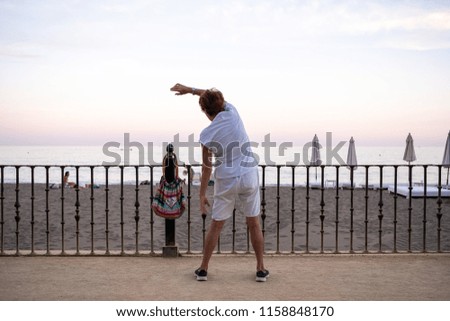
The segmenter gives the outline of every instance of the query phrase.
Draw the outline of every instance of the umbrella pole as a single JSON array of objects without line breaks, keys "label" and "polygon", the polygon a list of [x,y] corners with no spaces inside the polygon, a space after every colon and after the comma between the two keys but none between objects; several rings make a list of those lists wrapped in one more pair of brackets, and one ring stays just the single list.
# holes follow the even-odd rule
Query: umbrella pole
[{"label": "umbrella pole", "polygon": [[409,175],[409,184],[411,188],[412,186],[412,168],[410,164],[410,162],[408,162],[409,173],[408,177]]},{"label": "umbrella pole", "polygon": [[447,182],[446,183],[448,189],[449,186],[449,174],[450,166],[447,171]]}]

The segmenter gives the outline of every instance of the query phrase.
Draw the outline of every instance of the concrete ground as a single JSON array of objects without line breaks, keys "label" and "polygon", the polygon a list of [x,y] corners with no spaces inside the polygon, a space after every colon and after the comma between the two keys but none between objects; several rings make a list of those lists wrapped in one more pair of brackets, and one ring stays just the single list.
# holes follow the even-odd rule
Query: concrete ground
[{"label": "concrete ground", "polygon": [[207,282],[197,282],[192,274],[200,262],[200,257],[195,255],[176,258],[148,257],[0,257],[0,300],[87,300],[91,301],[98,300],[169,300],[173,301],[194,300],[301,300],[305,301],[344,300],[450,300],[450,254],[441,254],[308,255],[265,256],[265,263],[270,272],[270,277],[266,283],[255,283],[255,261],[252,255],[217,255],[212,258]]}]

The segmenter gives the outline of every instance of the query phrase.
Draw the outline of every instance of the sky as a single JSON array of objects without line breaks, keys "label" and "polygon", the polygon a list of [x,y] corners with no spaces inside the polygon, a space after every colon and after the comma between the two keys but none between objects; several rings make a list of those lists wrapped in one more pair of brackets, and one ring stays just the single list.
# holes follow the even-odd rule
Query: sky
[{"label": "sky", "polygon": [[101,145],[111,141],[124,142],[124,133],[129,133],[131,140],[144,144],[171,141],[177,133],[183,142],[192,133],[197,140],[200,131],[210,123],[200,111],[196,95],[176,96],[168,90],[177,82],[198,88],[216,87],[222,91],[226,100],[238,108],[252,142],[262,142],[268,133],[274,142],[293,142],[295,146],[311,141],[315,133],[322,141],[330,131],[334,141],[347,141],[353,136],[359,146],[402,146],[409,132],[418,146],[443,146],[450,128],[450,1],[162,1],[156,0],[104,1],[46,0],[40,1],[0,0],[0,145]]}]

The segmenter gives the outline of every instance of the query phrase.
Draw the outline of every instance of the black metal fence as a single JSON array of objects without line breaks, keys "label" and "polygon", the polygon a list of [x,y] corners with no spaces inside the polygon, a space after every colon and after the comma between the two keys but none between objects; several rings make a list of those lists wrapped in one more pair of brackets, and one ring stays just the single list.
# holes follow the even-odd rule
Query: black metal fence
[{"label": "black metal fence", "polygon": [[[319,253],[381,253],[418,252],[437,253],[450,251],[450,191],[445,183],[445,169],[440,165],[360,165],[356,168],[335,165],[317,166],[260,165],[261,197],[261,219],[267,253],[289,253],[296,254]],[[154,215],[151,206],[161,170],[160,166],[47,165],[43,166],[15,165],[0,165],[0,255],[159,255],[164,244],[164,220]],[[185,214],[176,223],[176,241],[182,254],[198,253],[202,251],[209,215],[199,213],[198,198],[198,186],[191,176],[191,165],[185,165],[187,172],[185,191],[187,206]],[[243,217],[236,210],[222,233],[216,253],[250,253],[252,249]],[[75,172],[75,178],[71,188],[65,188],[65,171]],[[212,187],[208,195],[212,198]]]}]

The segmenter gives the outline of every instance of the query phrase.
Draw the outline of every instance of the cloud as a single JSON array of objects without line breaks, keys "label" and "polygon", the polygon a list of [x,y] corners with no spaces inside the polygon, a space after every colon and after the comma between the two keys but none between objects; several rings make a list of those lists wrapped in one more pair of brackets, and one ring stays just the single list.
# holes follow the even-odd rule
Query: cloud
[{"label": "cloud", "polygon": [[367,10],[353,11],[346,8],[335,23],[335,32],[350,37],[362,37],[366,39],[368,43],[375,47],[420,51],[425,50],[446,49],[450,48],[450,9],[430,9],[426,8],[401,6],[395,7],[381,6],[373,6]]},{"label": "cloud", "polygon": [[205,34],[214,32],[225,39],[232,39],[234,43],[261,43],[265,40],[272,46],[305,43],[310,46],[316,43],[328,43],[332,46],[349,43],[355,46],[387,47],[417,50],[448,48],[450,37],[450,7],[430,7],[420,2],[403,2],[349,1],[319,1],[297,2],[292,1],[262,2],[235,1],[228,5],[221,3],[202,8],[203,13],[198,14],[207,17],[212,27],[205,30]]},{"label": "cloud", "polygon": [[333,10],[334,20],[332,24],[337,31],[351,34],[370,33],[404,31],[408,32],[421,31],[447,32],[450,31],[450,9],[438,9],[431,10],[426,8],[402,6],[390,6],[368,5],[364,8],[354,8],[346,6],[338,7]]},{"label": "cloud", "polygon": [[42,56],[44,49],[39,45],[34,43],[26,42],[15,42],[17,43],[12,43],[0,45],[0,56],[12,57],[15,58],[26,58],[24,59],[37,58]]},{"label": "cloud", "polygon": [[422,2],[359,1],[220,1],[210,2],[200,1],[194,5],[182,2],[153,0],[155,1],[137,1],[93,2],[47,2],[43,5],[28,6],[3,2],[4,13],[0,21],[2,44],[0,48],[0,55],[24,58],[32,58],[57,49],[65,50],[82,49],[109,52],[125,51],[128,55],[128,49],[134,53],[159,50],[171,52],[178,48],[186,48],[186,52],[196,51],[200,53],[221,48],[245,50],[260,50],[281,47],[285,48],[312,47],[316,46],[339,47],[349,44],[353,47],[376,47],[399,48],[410,50],[424,50],[449,48],[450,36],[450,5],[431,6]]}]

